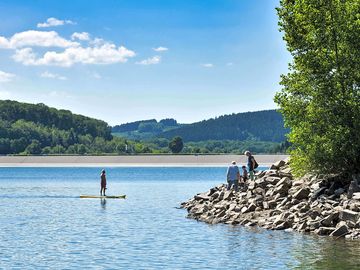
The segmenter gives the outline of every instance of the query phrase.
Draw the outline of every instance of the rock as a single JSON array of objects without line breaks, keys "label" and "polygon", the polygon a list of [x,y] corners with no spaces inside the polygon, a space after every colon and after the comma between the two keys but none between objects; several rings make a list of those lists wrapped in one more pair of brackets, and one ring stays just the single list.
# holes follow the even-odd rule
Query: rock
[{"label": "rock", "polygon": [[315,191],[311,197],[312,200],[315,200],[316,199],[325,192],[326,188],[327,187],[321,187],[319,188]]},{"label": "rock", "polygon": [[279,177],[275,177],[275,176],[273,177],[266,177],[265,180],[267,183],[274,185],[275,185],[282,179]]},{"label": "rock", "polygon": [[293,198],[299,200],[306,199],[310,193],[310,189],[306,187],[299,189],[294,195]]},{"label": "rock", "polygon": [[332,233],[336,228],[334,227],[319,227],[315,232],[316,234],[321,235],[328,235]]},{"label": "rock", "polygon": [[271,165],[270,169],[278,169],[284,166],[286,163],[284,160],[281,160]]},{"label": "rock", "polygon": [[345,210],[340,211],[339,214],[339,219],[343,221],[351,221],[355,223],[356,223],[360,215],[358,212],[356,212],[349,210],[343,209]]},{"label": "rock", "polygon": [[339,196],[345,192],[345,190],[343,188],[339,188],[335,190],[334,193],[336,196]]},{"label": "rock", "polygon": [[345,222],[340,222],[336,228],[330,235],[331,236],[338,237],[342,237],[349,233],[349,229]]},{"label": "rock", "polygon": [[223,200],[230,200],[234,195],[233,191],[231,190],[229,191],[225,191],[223,198]]},{"label": "rock", "polygon": [[320,223],[325,226],[329,226],[333,225],[334,221],[334,220],[338,219],[339,215],[339,213],[337,212],[333,212],[322,220],[321,221]]},{"label": "rock", "polygon": [[246,213],[248,209],[248,207],[244,206],[241,208],[241,213]]},{"label": "rock", "polygon": [[355,200],[360,200],[360,192],[355,192],[354,194],[353,192],[352,199]]},{"label": "rock", "polygon": [[292,184],[292,180],[291,182],[290,178],[286,177],[283,177],[276,185],[276,187],[280,186],[285,184],[286,185],[290,187],[288,188],[290,188]]},{"label": "rock", "polygon": [[283,184],[281,185],[277,185],[277,186],[274,191],[274,194],[286,195],[287,194],[290,187],[288,184]]},{"label": "rock", "polygon": [[275,230],[283,230],[289,228],[290,225],[289,224],[287,221],[284,222],[278,225],[273,229]]},{"label": "rock", "polygon": [[260,179],[255,180],[255,183],[256,187],[265,188],[267,184],[267,183],[264,178],[260,178]]},{"label": "rock", "polygon": [[200,194],[194,196],[195,200],[210,200],[210,197],[208,196],[204,193]]},{"label": "rock", "polygon": [[250,204],[246,212],[246,213],[250,212],[254,212],[256,208],[256,205],[252,203],[253,204]]}]

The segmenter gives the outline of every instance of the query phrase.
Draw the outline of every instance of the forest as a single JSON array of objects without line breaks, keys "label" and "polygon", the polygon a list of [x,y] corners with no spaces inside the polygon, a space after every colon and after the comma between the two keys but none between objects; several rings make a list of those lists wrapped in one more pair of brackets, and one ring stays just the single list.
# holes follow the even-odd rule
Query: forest
[{"label": "forest", "polygon": [[285,141],[285,137],[289,130],[284,127],[283,119],[281,114],[274,110],[264,110],[266,111],[250,112],[226,115],[191,124],[160,133],[158,136],[169,139],[175,136],[180,136],[186,142],[195,142],[211,140],[222,140],[245,141],[258,141],[277,142],[279,143]]},{"label": "forest", "polygon": [[[196,140],[195,135],[200,133],[196,130],[207,126],[206,130],[211,134],[216,134],[217,130],[216,123],[220,125],[225,130],[229,132],[230,128],[225,128],[225,124],[234,123],[240,119],[235,115],[225,116],[189,125],[178,124],[176,120],[170,118],[157,121],[153,119],[128,123],[111,128],[106,122],[85,116],[74,114],[67,110],[60,110],[41,104],[31,104],[8,100],[0,100],[0,154],[5,155],[11,154],[34,155],[74,154],[85,155],[116,154],[167,154],[172,153],[171,146],[171,140],[181,134],[181,140],[185,142],[180,152],[184,154],[200,154],[241,153],[245,150],[250,150],[256,153],[276,153],[285,151],[284,144],[279,140],[285,133],[270,131],[270,124],[264,130],[268,135],[260,135],[260,127],[256,133],[254,128],[250,129],[253,133],[246,131],[235,140],[218,139]],[[278,114],[271,111],[261,113],[266,120],[259,121],[259,117],[252,117],[258,113],[248,113],[239,115],[253,116],[246,119],[257,121],[261,125],[265,125],[266,121],[272,124],[276,121],[270,117],[278,117]],[[129,138],[121,135],[129,132],[133,134],[147,134],[145,139]],[[186,141],[182,138],[195,139],[192,141]],[[212,138],[215,136],[209,136],[204,138]],[[112,133],[115,129],[118,133]],[[254,125],[249,123],[250,128]],[[173,136],[168,133],[174,132]],[[186,130],[188,126],[192,128]],[[243,136],[246,132],[247,136]]]},{"label": "forest", "polygon": [[30,104],[7,100],[0,100],[0,154],[77,154],[126,153],[130,149],[134,152],[142,153],[151,151],[140,143],[134,142],[129,142],[125,139],[111,136],[111,128],[106,122],[80,115],[74,114],[67,110],[58,110],[47,106],[43,104]]}]

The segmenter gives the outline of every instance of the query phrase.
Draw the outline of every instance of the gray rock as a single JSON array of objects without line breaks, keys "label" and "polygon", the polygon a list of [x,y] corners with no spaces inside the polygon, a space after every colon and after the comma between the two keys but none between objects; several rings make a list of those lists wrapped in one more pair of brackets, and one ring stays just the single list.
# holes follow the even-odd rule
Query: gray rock
[{"label": "gray rock", "polygon": [[338,237],[342,237],[349,233],[349,229],[345,222],[340,222],[336,228],[330,235],[331,236]]},{"label": "gray rock", "polygon": [[194,196],[195,200],[210,200],[211,197],[208,196],[204,193],[202,193]]},{"label": "gray rock", "polygon": [[288,184],[284,184],[280,185],[277,185],[274,191],[274,194],[286,195],[287,194],[290,187]]},{"label": "gray rock", "polygon": [[357,212],[345,209],[339,212],[339,219],[343,221],[351,221],[355,223],[356,223],[360,216],[360,214]]},{"label": "gray rock", "polygon": [[339,215],[339,213],[337,212],[333,212],[322,220],[321,219],[321,224],[328,227],[331,227],[336,219],[338,219]]},{"label": "gray rock", "polygon": [[335,231],[336,228],[334,227],[319,227],[316,231],[315,229],[315,233],[319,235],[328,235],[332,233],[334,231]]},{"label": "gray rock", "polygon": [[227,201],[231,200],[231,199],[234,195],[233,191],[231,190],[229,191],[225,191],[223,198],[223,200],[227,200]]},{"label": "gray rock", "polygon": [[279,160],[281,161],[278,161],[271,166],[275,167],[275,169],[278,169],[286,165],[286,162],[283,160]]},{"label": "gray rock", "polygon": [[281,179],[280,177],[266,177],[265,180],[266,182],[272,184],[272,185],[276,185]]},{"label": "gray rock", "polygon": [[360,200],[360,192],[355,192],[354,194],[353,192],[352,199],[355,200]]},{"label": "gray rock", "polygon": [[299,189],[294,195],[293,198],[299,200],[306,199],[310,193],[310,189],[306,187]]}]

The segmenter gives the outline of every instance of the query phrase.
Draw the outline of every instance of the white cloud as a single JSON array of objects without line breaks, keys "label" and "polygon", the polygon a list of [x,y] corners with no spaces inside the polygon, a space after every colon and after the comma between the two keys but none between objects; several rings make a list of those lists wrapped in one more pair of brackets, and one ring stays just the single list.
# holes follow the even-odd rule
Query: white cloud
[{"label": "white cloud", "polygon": [[33,46],[34,47],[59,47],[64,48],[68,47],[79,46],[80,43],[67,40],[58,35],[58,33],[54,31],[45,31],[29,30],[27,31],[21,32],[14,34],[11,38],[7,39],[0,36],[0,47],[3,48],[13,48],[13,49],[17,48]]},{"label": "white cloud", "polygon": [[46,20],[46,22],[42,23],[38,23],[37,26],[39,28],[43,28],[50,27],[59,26],[67,24],[76,24],[76,23],[70,20],[62,20],[51,17]]},{"label": "white cloud", "polygon": [[86,41],[90,39],[90,37],[89,33],[85,32],[80,32],[82,33],[76,32],[74,32],[71,37],[72,40],[76,40],[75,39]]},{"label": "white cloud", "polygon": [[169,48],[160,46],[156,48],[153,48],[154,51],[159,52],[168,51],[168,49]]},{"label": "white cloud", "polygon": [[136,55],[134,51],[129,50],[122,46],[117,47],[111,43],[106,43],[100,46],[90,47],[74,47],[66,48],[64,52],[47,51],[42,57],[38,58],[31,48],[18,49],[13,57],[16,62],[19,62],[25,65],[31,65],[38,66],[42,65],[55,66],[69,67],[77,63],[86,64],[104,64],[123,63],[127,62],[128,58],[134,57]]},{"label": "white cloud", "polygon": [[161,56],[156,56],[146,59],[143,60],[139,62],[136,62],[136,64],[145,65],[159,64],[161,60]]},{"label": "white cloud", "polygon": [[200,65],[206,68],[212,68],[215,66],[211,63],[204,63],[206,64],[202,64]]},{"label": "white cloud", "polygon": [[42,73],[41,72],[40,77],[45,78],[55,79],[62,80],[67,80],[67,77],[57,74],[48,72],[49,71],[46,71]]},{"label": "white cloud", "polygon": [[0,71],[0,82],[8,82],[12,81],[15,76],[15,74],[9,73],[3,72],[5,71]]},{"label": "white cloud", "polygon": [[4,37],[0,36],[0,48],[10,48],[10,44],[9,40]]}]

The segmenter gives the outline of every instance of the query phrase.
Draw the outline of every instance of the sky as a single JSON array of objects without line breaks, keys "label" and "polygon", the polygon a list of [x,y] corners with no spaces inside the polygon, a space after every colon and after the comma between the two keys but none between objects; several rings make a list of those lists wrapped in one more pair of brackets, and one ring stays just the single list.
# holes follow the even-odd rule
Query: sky
[{"label": "sky", "polygon": [[279,5],[278,0],[73,0],[54,1],[26,0],[0,0],[0,98],[33,103],[40,103],[107,121],[111,125],[146,119],[174,118],[181,123],[190,123],[228,114],[277,108],[272,98],[279,89],[280,75],[287,72],[291,59],[278,28],[275,7]]}]

